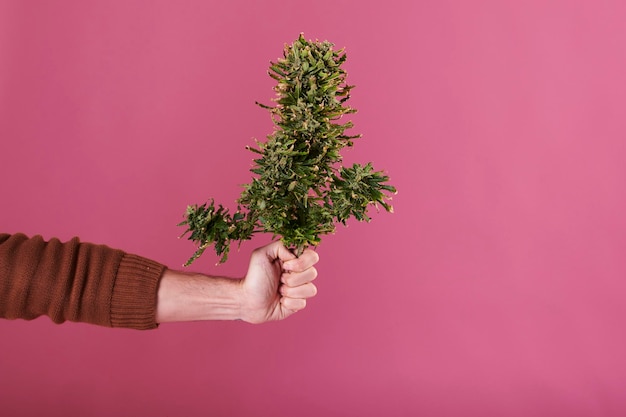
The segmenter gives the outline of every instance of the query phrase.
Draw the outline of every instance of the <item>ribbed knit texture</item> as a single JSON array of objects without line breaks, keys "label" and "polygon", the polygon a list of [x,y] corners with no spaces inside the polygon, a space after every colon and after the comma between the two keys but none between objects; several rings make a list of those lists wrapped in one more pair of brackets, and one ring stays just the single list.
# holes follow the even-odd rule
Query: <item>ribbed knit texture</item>
[{"label": "ribbed knit texture", "polygon": [[130,254],[125,254],[120,263],[112,293],[110,308],[111,327],[124,327],[138,329],[151,329],[157,327],[155,322],[158,284],[165,267],[157,262],[138,256]]},{"label": "ribbed knit texture", "polygon": [[56,324],[68,320],[112,327],[125,327],[137,329],[155,329],[156,301],[158,283],[165,267],[153,261],[102,245],[81,242],[76,237],[64,243],[54,238],[47,242],[40,236],[29,238],[22,234],[0,234],[0,317],[11,319],[32,319],[47,314]]}]

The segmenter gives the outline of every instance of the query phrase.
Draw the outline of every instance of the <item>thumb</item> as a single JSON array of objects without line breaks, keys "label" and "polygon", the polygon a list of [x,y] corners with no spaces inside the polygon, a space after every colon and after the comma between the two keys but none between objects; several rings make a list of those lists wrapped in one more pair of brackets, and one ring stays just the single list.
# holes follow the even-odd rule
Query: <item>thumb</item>
[{"label": "thumb", "polygon": [[285,246],[281,241],[277,241],[270,244],[266,247],[266,253],[271,261],[279,260],[283,262],[283,263],[293,259],[298,258],[288,249]]}]

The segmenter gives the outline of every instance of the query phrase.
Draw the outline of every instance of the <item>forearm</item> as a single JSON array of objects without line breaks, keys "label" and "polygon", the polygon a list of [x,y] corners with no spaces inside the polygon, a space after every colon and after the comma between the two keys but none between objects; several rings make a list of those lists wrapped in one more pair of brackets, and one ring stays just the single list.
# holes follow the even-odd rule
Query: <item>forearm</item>
[{"label": "forearm", "polygon": [[211,277],[200,274],[189,273],[167,269],[162,276],[159,286],[157,296],[156,319],[157,323],[206,320],[234,320],[242,318],[242,280],[218,277]]}]

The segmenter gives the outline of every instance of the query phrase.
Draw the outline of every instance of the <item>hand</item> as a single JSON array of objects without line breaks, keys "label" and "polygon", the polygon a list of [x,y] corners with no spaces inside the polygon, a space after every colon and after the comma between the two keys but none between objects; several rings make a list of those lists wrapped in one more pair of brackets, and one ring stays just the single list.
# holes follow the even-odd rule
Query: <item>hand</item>
[{"label": "hand", "polygon": [[313,266],[319,259],[318,254],[311,250],[307,250],[298,258],[288,250],[279,241],[253,251],[248,271],[244,279],[232,279],[166,269],[160,281],[157,297],[156,314],[156,323],[203,320],[228,320],[239,319],[252,323],[258,323],[283,319],[306,307],[306,300],[316,294],[317,290],[312,281],[317,277],[317,271]]},{"label": "hand", "polygon": [[242,303],[241,318],[245,321],[252,323],[259,323],[284,319],[296,312],[305,308],[307,299],[316,295],[317,290],[312,281],[317,277],[317,270],[313,267],[319,260],[317,253],[309,249],[305,250],[301,256],[297,257],[292,253],[279,241],[253,251],[246,277],[241,281],[242,289]]}]

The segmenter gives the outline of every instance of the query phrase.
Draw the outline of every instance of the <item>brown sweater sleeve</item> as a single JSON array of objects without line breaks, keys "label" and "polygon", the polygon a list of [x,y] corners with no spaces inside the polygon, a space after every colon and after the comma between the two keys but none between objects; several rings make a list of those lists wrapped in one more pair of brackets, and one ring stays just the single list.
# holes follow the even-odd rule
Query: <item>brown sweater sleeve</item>
[{"label": "brown sweater sleeve", "polygon": [[67,320],[111,327],[123,327],[137,329],[151,329],[156,327],[156,302],[158,283],[165,266],[148,259],[104,246],[81,242],[76,238],[64,243],[55,238],[45,242],[41,236],[29,238],[22,234],[0,234],[0,318],[31,320],[45,314],[58,324]]}]

